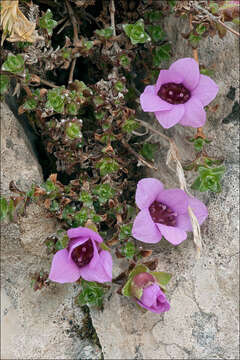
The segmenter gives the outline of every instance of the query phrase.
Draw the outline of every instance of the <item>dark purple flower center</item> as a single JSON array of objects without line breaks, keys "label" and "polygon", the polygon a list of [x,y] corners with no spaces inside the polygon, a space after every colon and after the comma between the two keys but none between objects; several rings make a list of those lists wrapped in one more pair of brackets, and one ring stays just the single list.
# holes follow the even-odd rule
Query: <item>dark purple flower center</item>
[{"label": "dark purple flower center", "polygon": [[186,102],[190,99],[191,95],[190,91],[182,84],[171,83],[167,83],[163,85],[162,85],[159,90],[158,92],[158,96],[165,101],[171,104],[182,104]]},{"label": "dark purple flower center", "polygon": [[164,204],[160,202],[154,201],[150,207],[149,209],[150,213],[151,216],[154,222],[157,223],[163,224],[169,226],[175,226],[176,224],[176,218],[177,214],[174,211]]},{"label": "dark purple flower center", "polygon": [[94,250],[93,245],[91,240],[88,240],[88,241],[81,245],[75,248],[72,252],[71,256],[73,261],[80,267],[82,267],[88,264],[91,260],[93,256]]}]

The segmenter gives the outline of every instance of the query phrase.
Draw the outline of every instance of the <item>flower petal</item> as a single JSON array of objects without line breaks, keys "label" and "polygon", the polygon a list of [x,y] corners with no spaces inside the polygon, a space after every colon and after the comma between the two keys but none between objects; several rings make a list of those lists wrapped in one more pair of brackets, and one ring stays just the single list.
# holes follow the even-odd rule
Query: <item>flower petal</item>
[{"label": "flower petal", "polygon": [[174,71],[183,77],[183,84],[188,90],[192,90],[198,85],[200,76],[199,65],[193,58],[184,58],[178,60],[171,65],[169,69]]},{"label": "flower petal", "polygon": [[182,242],[187,238],[187,233],[183,230],[179,228],[175,227],[167,226],[162,224],[158,224],[157,222],[156,226],[157,225],[162,234],[165,238],[167,240],[174,245],[178,245]]},{"label": "flower petal", "polygon": [[200,100],[196,97],[191,97],[188,102],[184,103],[185,108],[185,112],[179,123],[180,124],[184,126],[190,126],[194,128],[201,127],[205,124],[206,120],[206,113]]},{"label": "flower petal", "polygon": [[89,237],[80,237],[82,238],[73,239],[75,240],[70,240],[68,253],[68,257],[71,258],[72,251],[77,247],[80,245],[84,244],[85,242],[89,240]]},{"label": "flower petal", "polygon": [[157,95],[155,90],[155,86],[150,85],[146,87],[144,91],[141,95],[140,98],[141,108],[142,106],[143,111],[148,112],[152,112],[164,110],[170,110],[172,107],[172,105],[163,100]]},{"label": "flower petal", "polygon": [[155,115],[160,124],[165,128],[167,128],[167,129],[173,126],[179,122],[184,115],[185,108],[185,104],[176,104],[178,105],[173,105],[173,107],[171,110],[165,111],[159,111],[155,112]]},{"label": "flower petal", "polygon": [[138,182],[137,187],[135,199],[136,199],[136,203],[139,209],[142,209],[147,208],[154,202],[158,195],[164,188],[163,184],[158,180],[153,178],[144,178]]},{"label": "flower petal", "polygon": [[170,305],[165,295],[161,290],[157,284],[154,284],[144,289],[143,294],[141,298],[141,300],[137,300],[137,303],[142,307],[152,312],[157,313],[161,313],[169,310],[170,309]]},{"label": "flower petal", "polygon": [[160,289],[158,285],[157,284],[153,284],[143,289],[143,293],[141,298],[140,301],[145,305],[150,307],[154,304],[156,304],[157,295]]},{"label": "flower petal", "polygon": [[[196,198],[188,196],[188,199],[189,205],[192,209],[200,225],[204,222],[208,215],[208,210],[206,206],[199,200]],[[192,231],[192,226],[189,214],[187,212],[186,214],[182,214],[177,217],[177,227],[181,228],[183,230],[188,231]]]},{"label": "flower petal", "polygon": [[196,88],[192,91],[192,95],[200,100],[203,106],[205,106],[209,104],[216,96],[219,90],[217,84],[209,77],[204,75],[200,75],[200,79],[199,83]]},{"label": "flower petal", "polygon": [[88,228],[84,227],[80,227],[76,228],[68,229],[67,234],[70,239],[79,238],[83,237],[84,238],[86,237],[91,238],[91,239],[96,241],[97,242],[103,242],[103,240],[99,234],[92,230]]},{"label": "flower petal", "polygon": [[107,282],[112,280],[112,259],[111,254],[107,251],[101,251],[98,257],[97,258],[97,262],[94,263],[94,267],[92,262],[91,262],[87,265],[81,268],[80,269],[81,276],[86,280],[89,281],[96,281],[100,283],[102,283]]},{"label": "flower petal", "polygon": [[153,221],[151,217],[148,209],[142,209],[136,217],[134,223],[133,222],[132,235],[133,237],[143,242],[148,243],[156,243],[160,241],[162,237],[162,235],[155,223]]},{"label": "flower petal", "polygon": [[186,193],[183,190],[179,189],[166,189],[168,190],[164,190],[160,193],[159,194],[157,198],[157,201],[161,202],[169,207],[178,214],[183,214],[187,212],[188,206],[188,197]]},{"label": "flower petal", "polygon": [[70,283],[74,282],[78,280],[80,276],[80,268],[72,261],[73,260],[68,258],[68,253],[67,249],[62,249],[57,252],[54,256],[52,260],[51,271],[50,269],[49,279],[56,282],[61,283]]},{"label": "flower petal", "polygon": [[159,76],[157,80],[156,87],[155,91],[158,92],[160,88],[163,84],[172,82],[178,84],[182,83],[183,81],[183,76],[180,74],[172,70],[161,70]]}]

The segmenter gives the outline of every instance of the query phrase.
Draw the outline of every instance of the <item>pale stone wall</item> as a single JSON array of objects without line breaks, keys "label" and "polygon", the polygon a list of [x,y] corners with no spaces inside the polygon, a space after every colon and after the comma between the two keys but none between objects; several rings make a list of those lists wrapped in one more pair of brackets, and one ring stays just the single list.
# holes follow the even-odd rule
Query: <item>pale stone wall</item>
[{"label": "pale stone wall", "polygon": [[[43,210],[34,204],[27,208],[28,216],[20,219],[17,224],[1,224],[1,359],[21,360],[30,359],[75,359],[100,358],[101,352],[99,348],[90,344],[89,340],[80,339],[83,315],[81,309],[74,304],[74,298],[77,294],[77,290],[74,285],[60,285],[52,283],[49,287],[36,292],[30,287],[31,279],[29,274],[42,269],[46,271],[50,268],[51,258],[46,256],[46,246],[42,245],[47,236],[56,232],[56,225],[53,219],[47,219]],[[22,189],[26,189],[34,182],[39,184],[43,181],[40,168],[22,128],[6,104],[1,103],[1,187],[3,196],[9,194],[8,187],[11,179]]]}]

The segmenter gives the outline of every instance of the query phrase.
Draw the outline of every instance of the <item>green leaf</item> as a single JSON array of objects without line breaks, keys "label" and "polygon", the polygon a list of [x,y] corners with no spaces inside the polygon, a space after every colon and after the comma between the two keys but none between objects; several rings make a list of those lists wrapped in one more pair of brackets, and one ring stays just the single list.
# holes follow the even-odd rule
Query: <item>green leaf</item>
[{"label": "green leaf", "polygon": [[20,54],[16,55],[14,55],[8,54],[7,60],[4,62],[2,66],[2,70],[12,72],[10,73],[18,74],[23,72],[24,70],[24,59]]},{"label": "green leaf", "polygon": [[23,108],[26,110],[28,110],[32,111],[36,109],[38,103],[34,98],[30,98],[23,104]]},{"label": "green leaf", "polygon": [[160,66],[161,62],[164,61],[169,60],[170,56],[171,46],[169,43],[167,43],[161,46],[155,47],[154,51],[153,52],[153,62],[154,66]]},{"label": "green leaf", "polygon": [[203,69],[200,69],[200,73],[207,76],[212,77],[214,76],[215,72],[214,70],[205,68],[201,68]]},{"label": "green leaf", "polygon": [[85,305],[91,305],[99,307],[102,306],[104,294],[104,290],[101,285],[95,282],[90,282],[83,280],[81,280],[82,290],[77,299],[78,304],[82,306]]},{"label": "green leaf", "polygon": [[84,208],[81,209],[81,210],[74,215],[73,222],[73,227],[84,226],[88,219],[88,209]]},{"label": "green leaf", "polygon": [[201,185],[202,181],[201,182],[201,177],[199,177],[201,176],[197,177],[193,184],[191,186],[192,189],[195,190],[200,190]]},{"label": "green leaf", "polygon": [[39,19],[39,26],[44,29],[46,29],[49,35],[52,35],[53,30],[57,25],[57,21],[53,20],[52,17],[52,13],[50,9],[48,9],[44,16]]},{"label": "green leaf", "polygon": [[119,59],[120,65],[125,68],[128,68],[130,66],[131,60],[127,55],[124,54],[120,56]]},{"label": "green leaf", "polygon": [[132,259],[136,252],[136,250],[135,246],[133,242],[128,241],[124,246],[122,249],[122,256],[123,254],[126,258],[131,259]]},{"label": "green leaf", "polygon": [[63,220],[69,221],[69,223],[72,223],[72,219],[73,215],[74,214],[76,209],[75,206],[68,205],[66,206],[65,206],[63,210],[62,215]]},{"label": "green leaf", "polygon": [[109,251],[110,252],[111,251],[109,247],[103,242],[101,243],[99,244],[101,245],[99,245],[102,250]]},{"label": "green leaf", "polygon": [[110,39],[113,35],[113,29],[110,27],[104,29],[98,30],[95,31],[97,35],[101,37],[106,39]]},{"label": "green leaf", "polygon": [[82,135],[80,125],[74,122],[70,123],[69,123],[66,129],[66,134],[71,140],[80,139],[82,138]]},{"label": "green leaf", "polygon": [[202,24],[198,24],[196,28],[196,31],[199,35],[203,35],[205,33],[206,29],[206,27]]},{"label": "green leaf", "polygon": [[9,200],[8,209],[8,216],[10,221],[13,221],[14,217],[14,214],[16,210],[16,208],[15,208],[13,199],[11,199]]},{"label": "green leaf", "polygon": [[197,137],[194,141],[194,146],[195,150],[199,152],[201,151],[203,147],[205,142],[204,139],[203,140],[200,136],[198,139]]},{"label": "green leaf", "polygon": [[70,60],[72,50],[69,48],[63,48],[62,50],[62,54],[63,58],[68,60],[69,58]]},{"label": "green leaf", "polygon": [[96,186],[93,190],[93,194],[98,196],[98,201],[99,199],[100,204],[104,204],[105,203],[109,200],[113,198],[116,192],[108,183],[104,183],[106,184],[101,184]]},{"label": "green leaf", "polygon": [[46,107],[58,113],[63,113],[64,111],[64,106],[65,98],[63,94],[63,88],[53,88],[55,89],[48,90],[47,97]]},{"label": "green leaf", "polygon": [[128,133],[130,133],[135,130],[139,127],[139,123],[135,120],[133,118],[129,118],[125,120],[122,126],[123,131],[124,131]]},{"label": "green leaf", "polygon": [[0,220],[2,220],[7,216],[8,210],[8,203],[6,199],[4,198],[0,198]]},{"label": "green leaf", "polygon": [[210,1],[209,6],[211,10],[212,13],[214,14],[218,14],[219,10],[219,6],[218,3],[214,1]]},{"label": "green leaf", "polygon": [[105,176],[105,175],[113,173],[118,171],[120,167],[119,168],[119,164],[113,159],[109,158],[104,158],[104,159],[99,161],[96,165],[96,167],[100,169],[100,174],[101,176]]},{"label": "green leaf", "polygon": [[124,91],[125,87],[125,86],[121,81],[117,81],[114,86],[117,91],[122,92]]},{"label": "green leaf", "polygon": [[69,240],[69,238],[67,236],[66,234],[66,236],[58,240],[55,245],[55,251],[58,251],[63,249],[67,247]]},{"label": "green leaf", "polygon": [[98,96],[94,96],[93,98],[93,102],[95,106],[95,107],[99,108],[98,107],[104,104],[104,101],[102,97]]},{"label": "green leaf", "polygon": [[124,240],[130,237],[131,237],[132,228],[133,224],[129,223],[131,224],[126,224],[121,226],[120,229],[119,238],[120,240]]},{"label": "green leaf", "polygon": [[48,178],[44,184],[42,184],[42,187],[46,190],[47,194],[49,194],[57,189],[56,188],[56,187],[54,183],[49,179]]},{"label": "green leaf", "polygon": [[130,273],[127,281],[125,285],[122,290],[122,294],[127,297],[132,296],[131,291],[131,285],[133,277],[138,274],[144,272],[148,272],[148,268],[144,265],[142,264],[138,264]]},{"label": "green leaf", "polygon": [[51,203],[51,205],[49,209],[50,211],[55,212],[59,210],[59,205],[57,201],[55,200],[54,199]]},{"label": "green leaf", "polygon": [[151,39],[144,29],[144,23],[143,19],[139,19],[135,24],[125,24],[123,25],[123,29],[126,34],[130,39],[132,44],[134,45],[138,43],[144,43],[150,41]]},{"label": "green leaf", "polygon": [[140,152],[141,155],[147,160],[152,161],[154,158],[154,154],[158,147],[158,145],[156,144],[145,143],[142,148]]},{"label": "green leaf", "polygon": [[67,113],[71,115],[77,115],[78,111],[78,107],[76,103],[69,103],[68,105],[67,103],[66,109]]},{"label": "green leaf", "polygon": [[154,276],[160,286],[164,289],[165,289],[165,287],[168,283],[171,280],[172,276],[170,273],[162,272],[150,272],[150,274]]},{"label": "green leaf", "polygon": [[200,40],[201,40],[201,36],[197,35],[194,35],[192,32],[189,37],[189,41],[193,48],[197,48]]},{"label": "green leaf", "polygon": [[8,76],[3,74],[1,74],[0,77],[0,95],[2,95],[7,92],[8,92],[10,80]]},{"label": "green leaf", "polygon": [[105,116],[107,112],[105,111],[99,111],[99,110],[94,113],[96,119],[98,120],[102,120]]},{"label": "green leaf", "polygon": [[93,202],[91,194],[85,190],[83,190],[80,195],[79,200],[80,201],[82,201],[85,206],[91,206]]},{"label": "green leaf", "polygon": [[198,171],[200,176],[196,179],[192,185],[192,189],[201,191],[202,192],[209,190],[215,192],[219,192],[221,189],[220,183],[219,183],[225,171],[225,167],[224,166],[213,168],[202,166],[198,166]]},{"label": "green leaf", "polygon": [[149,22],[153,23],[156,22],[158,23],[161,19],[163,16],[162,12],[160,11],[154,10],[156,11],[152,10],[154,11],[150,11],[147,15]]},{"label": "green leaf", "polygon": [[149,25],[147,28],[147,30],[151,37],[154,42],[162,41],[165,37],[166,36],[164,31],[162,29],[160,25]]}]

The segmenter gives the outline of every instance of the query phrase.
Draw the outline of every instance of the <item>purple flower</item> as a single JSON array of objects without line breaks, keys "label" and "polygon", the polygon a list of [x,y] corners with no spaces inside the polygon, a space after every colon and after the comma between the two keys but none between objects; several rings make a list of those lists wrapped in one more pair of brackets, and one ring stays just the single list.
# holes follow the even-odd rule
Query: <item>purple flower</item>
[{"label": "purple flower", "polygon": [[88,281],[95,281],[101,283],[107,282],[112,280],[112,259],[111,254],[107,251],[101,250],[99,244],[104,242],[99,234],[88,228],[79,227],[68,230],[67,234],[70,239],[69,246],[65,249],[59,250],[53,257],[49,278],[50,280],[61,283],[75,282],[81,277]]},{"label": "purple flower", "polygon": [[218,91],[218,87],[214,81],[207,76],[200,74],[198,62],[191,58],[183,58],[173,63],[168,70],[161,70],[156,84],[154,85],[147,86],[140,97],[140,101],[143,111],[148,112],[154,112],[161,125],[165,128],[169,128],[178,123],[184,126],[190,126],[195,128],[203,126],[206,120],[206,113],[203,107],[207,105],[215,98]]},{"label": "purple flower", "polygon": [[163,184],[159,180],[152,178],[145,178],[138,182],[136,193],[136,203],[141,211],[138,214],[135,219],[132,230],[132,235],[137,239],[147,243],[156,243],[160,241],[163,235],[167,240],[174,245],[178,245],[187,238],[187,231],[192,231],[192,226],[189,214],[188,213],[188,207],[190,206],[198,220],[199,224],[202,224],[208,215],[208,211],[205,205],[199,200],[193,197],[188,196],[182,189],[170,189],[164,190]]},{"label": "purple flower", "polygon": [[136,299],[137,303],[142,307],[152,312],[161,313],[170,310],[170,305],[164,293],[159,286],[155,281],[154,277],[150,274],[146,272],[143,273],[140,273],[134,277],[132,282],[133,292],[137,289],[141,289],[142,293],[140,299]]}]

